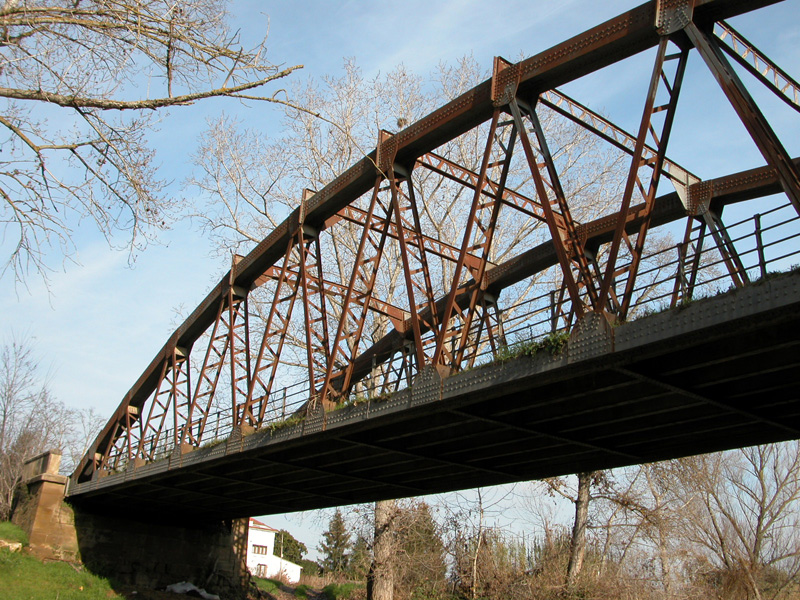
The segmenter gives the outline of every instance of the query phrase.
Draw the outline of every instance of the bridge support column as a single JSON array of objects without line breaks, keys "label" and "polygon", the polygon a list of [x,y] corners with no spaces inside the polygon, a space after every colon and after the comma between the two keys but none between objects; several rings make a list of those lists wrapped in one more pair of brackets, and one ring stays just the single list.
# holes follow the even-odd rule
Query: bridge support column
[{"label": "bridge support column", "polygon": [[50,451],[27,461],[23,481],[16,495],[12,520],[26,532],[32,552],[41,558],[83,562],[92,572],[111,577],[120,582],[150,588],[161,588],[173,583],[187,581],[227,598],[243,597],[248,581],[246,562],[248,519],[217,521],[164,519],[152,514],[131,514],[116,510],[112,503],[101,511],[96,507],[72,506],[64,501],[68,477],[58,474],[61,457],[60,452]]},{"label": "bridge support column", "polygon": [[30,550],[41,558],[73,561],[77,560],[78,546],[74,523],[73,511],[64,501],[66,486],[68,478],[58,473],[61,460],[61,452],[52,450],[27,460],[23,472],[23,481],[16,490],[12,517],[12,521],[24,530],[28,537]]}]

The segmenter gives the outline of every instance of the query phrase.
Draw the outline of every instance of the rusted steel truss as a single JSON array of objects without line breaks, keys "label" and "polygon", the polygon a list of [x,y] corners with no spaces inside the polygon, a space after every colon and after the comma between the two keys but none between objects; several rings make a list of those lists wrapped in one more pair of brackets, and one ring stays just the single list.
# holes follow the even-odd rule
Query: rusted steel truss
[{"label": "rusted steel truss", "polygon": [[[766,273],[777,224],[764,225],[761,211],[745,220],[753,233],[741,234],[742,224],[722,220],[725,205],[783,191],[794,214],[800,213],[800,179],[797,162],[791,160],[726,55],[757,82],[798,110],[798,83],[724,21],[771,1],[704,0],[663,2],[654,0],[519,64],[496,58],[492,78],[398,133],[380,131],[376,150],[318,192],[306,192],[295,211],[248,255],[236,258],[228,274],[175,333],[132,388],[84,458],[74,476],[81,481],[182,454],[205,443],[230,439],[290,419],[325,424],[325,414],[340,403],[371,400],[406,387],[426,368],[444,375],[488,361],[521,340],[571,329],[586,313],[600,313],[612,321],[632,318],[648,297],[673,306],[692,299],[709,280],[739,287]],[[695,50],[721,87],[767,163],[753,171],[705,181],[666,156],[689,57]],[[650,79],[642,82],[644,98],[639,129],[631,134],[556,87],[648,49],[655,50]],[[547,126],[554,119],[578,129],[628,161],[609,206],[588,214],[556,134]],[[682,241],[663,247],[655,228],[684,220]],[[477,151],[467,158],[454,144],[465,140]]]},{"label": "rusted steel truss", "polygon": [[723,44],[720,45],[721,49],[753,75],[759,79],[778,97],[794,109],[800,111],[800,84],[793,78],[761,52],[743,36],[725,21],[721,21],[715,24],[713,32]]}]

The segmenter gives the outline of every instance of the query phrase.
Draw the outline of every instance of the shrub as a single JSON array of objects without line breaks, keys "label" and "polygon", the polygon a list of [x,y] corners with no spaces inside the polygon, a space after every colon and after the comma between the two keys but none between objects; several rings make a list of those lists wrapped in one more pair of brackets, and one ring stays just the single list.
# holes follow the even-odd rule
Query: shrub
[{"label": "shrub", "polygon": [[346,600],[350,598],[354,590],[362,586],[355,583],[344,583],[340,584],[332,583],[323,588],[322,593],[327,600]]}]

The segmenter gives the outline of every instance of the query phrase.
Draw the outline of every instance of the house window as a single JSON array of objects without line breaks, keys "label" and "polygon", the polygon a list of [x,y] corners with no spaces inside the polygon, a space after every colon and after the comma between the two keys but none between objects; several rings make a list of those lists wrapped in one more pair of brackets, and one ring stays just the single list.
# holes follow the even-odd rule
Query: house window
[{"label": "house window", "polygon": [[258,545],[253,545],[253,553],[255,554],[268,555],[269,553],[269,548],[268,546]]}]

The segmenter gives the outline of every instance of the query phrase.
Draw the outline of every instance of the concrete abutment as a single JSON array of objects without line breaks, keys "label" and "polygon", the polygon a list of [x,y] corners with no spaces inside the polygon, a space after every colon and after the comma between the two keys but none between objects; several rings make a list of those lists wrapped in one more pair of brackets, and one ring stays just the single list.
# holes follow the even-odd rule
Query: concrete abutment
[{"label": "concrete abutment", "polygon": [[243,597],[249,578],[246,568],[247,519],[208,522],[200,520],[182,522],[159,519],[157,514],[134,515],[114,512],[112,505],[104,514],[77,504],[71,505],[64,500],[69,478],[58,474],[61,454],[52,450],[27,461],[23,482],[18,492],[12,520],[28,534],[30,551],[42,559],[55,559],[81,562],[95,573],[111,577],[120,582],[150,588],[161,588],[184,580],[226,598]]}]

